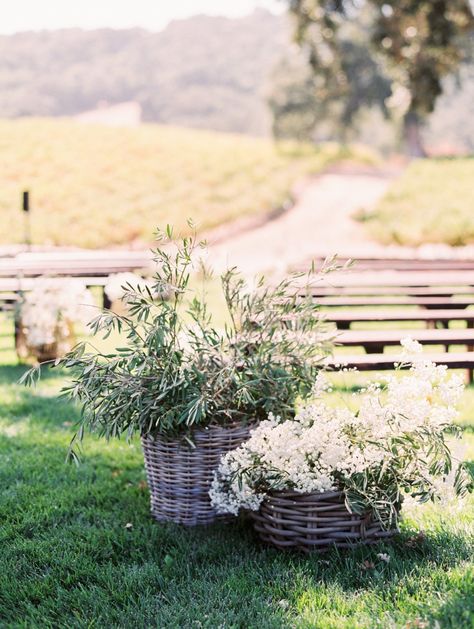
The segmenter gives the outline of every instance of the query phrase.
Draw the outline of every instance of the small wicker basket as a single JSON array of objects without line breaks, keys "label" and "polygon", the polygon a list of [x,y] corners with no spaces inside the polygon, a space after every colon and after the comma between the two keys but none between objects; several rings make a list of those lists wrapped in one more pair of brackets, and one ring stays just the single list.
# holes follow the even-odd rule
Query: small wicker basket
[{"label": "small wicker basket", "polygon": [[32,346],[28,341],[28,336],[26,330],[19,317],[15,318],[15,346],[18,358],[23,361],[33,358],[38,362],[52,361],[63,356],[75,346],[76,342],[76,338],[72,324],[68,326],[68,332],[67,336],[58,332],[56,333],[54,342],[37,346]]},{"label": "small wicker basket", "polygon": [[235,424],[228,426],[213,426],[194,430],[190,438],[195,447],[192,447],[182,438],[169,439],[159,436],[155,437],[147,436],[142,437],[146,473],[150,492],[151,512],[154,518],[159,521],[167,521],[191,526],[203,524],[207,525],[219,520],[227,519],[227,516],[218,515],[211,505],[208,493],[221,456],[237,447],[249,437],[250,426],[241,424]]},{"label": "small wicker basket", "polygon": [[281,549],[288,548],[301,550],[305,552],[327,550],[331,547],[346,548],[361,544],[371,544],[390,537],[397,532],[396,528],[386,528],[369,513],[365,517],[350,513],[345,505],[343,492],[331,492],[304,494],[288,491],[271,493],[266,497],[258,512],[251,512],[255,528],[261,540]]}]

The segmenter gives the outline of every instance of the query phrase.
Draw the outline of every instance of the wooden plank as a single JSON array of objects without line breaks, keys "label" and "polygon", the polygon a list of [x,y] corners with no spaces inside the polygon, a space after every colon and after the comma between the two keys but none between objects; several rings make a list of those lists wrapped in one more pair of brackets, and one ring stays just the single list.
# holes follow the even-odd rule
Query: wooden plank
[{"label": "wooden plank", "polygon": [[16,302],[18,299],[18,294],[14,292],[0,292],[0,301],[5,302]]},{"label": "wooden plank", "polygon": [[[334,357],[325,361],[325,364],[330,367],[342,366],[353,367],[362,370],[385,370],[394,368],[394,362],[399,362],[402,356],[395,354],[377,354],[343,355]],[[470,352],[441,352],[439,353],[429,353],[423,354],[423,357],[437,364],[445,364],[452,368],[457,368],[461,369],[466,368],[474,368],[474,353]]]},{"label": "wooden plank", "polygon": [[[328,275],[325,282],[321,282],[320,286],[329,288],[340,287],[381,287],[385,288],[390,287],[422,287],[441,286],[445,287],[458,286],[474,286],[474,271],[429,271],[415,272],[381,271],[367,271],[365,272],[348,272],[332,273]],[[319,285],[314,288],[319,291]]]},{"label": "wooden plank", "polygon": [[429,308],[465,308],[474,304],[474,299],[470,298],[446,297],[427,297],[405,296],[377,296],[373,297],[369,296],[364,297],[348,296],[338,296],[336,297],[322,297],[318,299],[318,303],[325,307],[347,307],[380,306],[391,306],[408,305],[419,306]]},{"label": "wooden plank", "polygon": [[[403,257],[370,257],[354,255],[353,258],[343,257],[337,257],[337,263],[342,264],[352,262],[351,269],[356,272],[361,271],[374,271],[379,270],[402,271],[408,272],[425,270],[432,271],[474,270],[474,259],[458,258],[425,258]],[[314,259],[317,268],[322,266],[325,259],[322,255]],[[309,262],[305,265],[299,265],[296,270],[306,272],[312,263]]]},{"label": "wooden plank", "polygon": [[344,324],[358,322],[381,322],[385,321],[392,322],[412,321],[435,322],[448,322],[456,320],[459,321],[474,322],[474,310],[463,311],[446,309],[418,310],[371,310],[367,309],[363,311],[333,311],[326,314],[326,319],[337,324]]},{"label": "wooden plank", "polygon": [[399,345],[401,340],[408,337],[418,341],[423,344],[440,345],[474,345],[474,329],[470,328],[464,328],[460,329],[442,329],[428,330],[424,329],[416,330],[370,330],[356,331],[352,330],[340,332],[335,339],[336,343],[345,346],[364,346],[367,350],[393,345]]},{"label": "wooden plank", "polygon": [[392,270],[408,272],[427,271],[447,271],[474,270],[474,260],[462,260],[438,259],[434,260],[428,259],[416,259],[372,258],[363,259],[358,258],[354,260],[352,267],[354,271],[369,270]]},{"label": "wooden plank", "polygon": [[121,251],[97,251],[69,251],[45,253],[23,253],[11,258],[0,258],[0,276],[5,277],[20,275],[32,276],[46,274],[67,275],[71,276],[84,275],[108,275],[123,272],[132,271],[149,267],[152,259],[150,252]]},{"label": "wooden plank", "polygon": [[[4,292],[17,292],[31,290],[38,281],[41,281],[41,278],[13,278],[0,278],[0,295]],[[79,276],[74,278],[74,279],[82,281],[87,287],[97,286],[102,287],[106,285],[108,281],[108,277],[90,276],[87,277]],[[49,282],[53,282],[56,280],[59,282],[64,282],[65,277],[58,278],[57,276],[53,278],[47,278]]]},{"label": "wooden plank", "polygon": [[315,298],[330,296],[361,296],[365,295],[370,296],[410,296],[419,297],[423,296],[444,297],[450,297],[453,295],[474,295],[474,287],[470,286],[423,286],[419,287],[399,286],[390,286],[386,287],[376,286],[322,286],[311,288],[311,295]]}]

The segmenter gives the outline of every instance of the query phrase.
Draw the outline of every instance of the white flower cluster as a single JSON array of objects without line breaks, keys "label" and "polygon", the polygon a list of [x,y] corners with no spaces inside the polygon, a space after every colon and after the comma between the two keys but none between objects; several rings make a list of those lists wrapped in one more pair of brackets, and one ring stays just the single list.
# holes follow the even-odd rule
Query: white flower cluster
[{"label": "white flower cluster", "polygon": [[20,318],[27,342],[30,347],[39,347],[54,343],[60,338],[66,338],[71,334],[71,330],[74,324],[78,323],[84,326],[93,318],[94,313],[93,309],[94,303],[92,295],[82,282],[77,280],[41,279],[36,282],[33,289],[26,294],[21,305]]},{"label": "white flower cluster", "polygon": [[[278,417],[271,416],[252,431],[250,439],[237,449],[228,453],[223,457],[210,491],[211,501],[218,512],[237,514],[240,508],[257,510],[268,491],[290,489],[303,493],[346,489],[355,474],[384,469],[396,455],[392,447],[395,440],[405,435],[417,441],[413,456],[406,459],[406,468],[400,472],[415,475],[414,461],[430,447],[430,441],[419,436],[424,429],[440,435],[457,415],[455,407],[463,390],[463,380],[457,375],[447,373],[447,368],[416,357],[406,373],[397,373],[384,379],[386,384],[372,383],[351,398],[351,405],[335,405],[330,386],[324,375],[320,372],[313,389],[313,399],[305,404],[293,420],[281,422]],[[418,346],[406,341],[405,348],[411,351],[418,351]]]},{"label": "white flower cluster", "polygon": [[109,276],[108,281],[104,288],[104,291],[111,303],[122,299],[126,293],[129,285],[135,290],[139,289],[143,290],[145,287],[152,288],[153,283],[142,278],[142,277],[130,272],[120,273]]}]

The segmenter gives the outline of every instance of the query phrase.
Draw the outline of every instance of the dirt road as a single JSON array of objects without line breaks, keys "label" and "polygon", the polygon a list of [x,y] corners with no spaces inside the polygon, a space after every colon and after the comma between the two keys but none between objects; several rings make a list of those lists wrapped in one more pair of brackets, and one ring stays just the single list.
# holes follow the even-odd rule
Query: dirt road
[{"label": "dirt road", "polygon": [[278,274],[315,256],[336,254],[354,256],[370,253],[386,253],[386,248],[369,240],[363,226],[350,218],[358,209],[371,209],[386,191],[395,174],[375,172],[329,172],[308,181],[299,194],[295,205],[281,216],[261,226],[227,238],[215,245],[210,241],[209,259],[215,271],[220,272],[230,265],[236,265],[246,274],[274,272]]}]

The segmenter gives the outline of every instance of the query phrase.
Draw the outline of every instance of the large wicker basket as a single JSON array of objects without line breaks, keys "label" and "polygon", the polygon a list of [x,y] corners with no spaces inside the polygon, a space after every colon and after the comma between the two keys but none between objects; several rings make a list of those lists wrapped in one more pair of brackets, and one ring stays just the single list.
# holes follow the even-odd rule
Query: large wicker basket
[{"label": "large wicker basket", "polygon": [[282,549],[286,548],[297,549],[307,552],[327,550],[331,547],[347,548],[360,544],[370,544],[392,536],[398,531],[394,528],[386,528],[369,513],[365,516],[350,513],[345,505],[343,492],[331,492],[304,494],[289,491],[272,493],[266,497],[258,512],[252,512],[254,527],[262,541]]},{"label": "large wicker basket", "polygon": [[190,437],[194,447],[190,446],[184,439],[168,439],[158,436],[154,438],[148,436],[142,437],[145,465],[151,500],[151,512],[154,518],[160,521],[169,521],[190,526],[210,523],[227,518],[217,514],[210,504],[210,499],[208,494],[213,477],[223,454],[237,447],[249,437],[249,426],[238,424],[228,426],[212,426],[194,431]]}]

